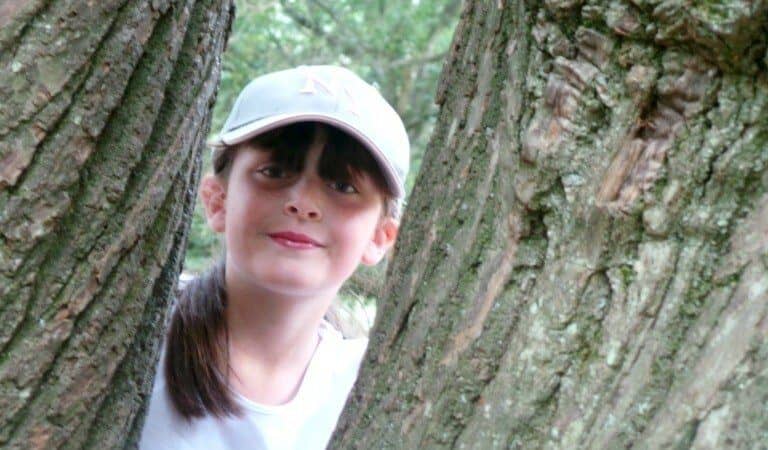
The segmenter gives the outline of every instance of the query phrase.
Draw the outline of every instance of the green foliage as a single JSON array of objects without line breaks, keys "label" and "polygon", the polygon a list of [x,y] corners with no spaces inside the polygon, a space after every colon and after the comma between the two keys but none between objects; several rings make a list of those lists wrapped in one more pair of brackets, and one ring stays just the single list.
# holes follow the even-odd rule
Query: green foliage
[{"label": "green foliage", "polygon": [[[432,130],[437,110],[433,100],[437,82],[459,15],[460,0],[391,0],[385,1],[333,0],[292,0],[252,1],[236,0],[237,13],[227,48],[222,60],[223,67],[219,92],[214,112],[212,130],[215,134],[221,127],[239,91],[252,79],[260,74],[305,64],[334,64],[348,67],[379,88],[385,98],[395,107],[406,125],[412,147],[411,170],[406,184],[409,192],[419,168],[424,148]],[[219,239],[210,232],[198,206],[191,226],[185,270],[195,272],[203,270],[221,251]],[[209,159],[204,155],[206,172],[211,169]]]},{"label": "green foliage", "polygon": [[198,273],[202,272],[217,258],[222,254],[222,245],[220,237],[211,231],[207,224],[202,210],[202,206],[198,204],[192,219],[192,223],[190,227],[188,245],[184,265],[184,270],[189,272]]}]

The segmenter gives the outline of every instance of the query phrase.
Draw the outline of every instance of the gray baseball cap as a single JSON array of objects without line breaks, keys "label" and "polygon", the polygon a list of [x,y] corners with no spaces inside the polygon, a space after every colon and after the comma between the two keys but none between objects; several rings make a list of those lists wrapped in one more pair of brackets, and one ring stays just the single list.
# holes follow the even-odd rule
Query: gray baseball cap
[{"label": "gray baseball cap", "polygon": [[359,140],[371,153],[379,165],[389,186],[401,200],[405,194],[404,185],[409,166],[409,140],[402,121],[396,112],[375,88],[346,68],[325,65],[321,66],[300,66],[296,68],[269,73],[252,80],[240,93],[219,135],[209,143],[215,149],[235,145],[274,128],[302,121],[315,121],[325,123],[343,130]]}]

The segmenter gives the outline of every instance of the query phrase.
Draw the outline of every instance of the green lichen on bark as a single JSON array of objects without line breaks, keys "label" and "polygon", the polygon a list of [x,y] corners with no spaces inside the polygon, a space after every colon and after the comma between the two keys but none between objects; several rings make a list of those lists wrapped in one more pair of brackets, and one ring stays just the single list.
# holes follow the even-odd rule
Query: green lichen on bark
[{"label": "green lichen on bark", "polygon": [[[390,268],[383,303],[372,333],[371,348],[332,447],[431,448],[720,448],[725,441],[749,449],[758,423],[755,404],[737,406],[734,399],[753,386],[753,374],[766,370],[749,349],[764,347],[768,279],[765,236],[768,179],[765,175],[768,86],[765,70],[767,4],[735,2],[731,10],[712,4],[684,5],[680,2],[472,2],[466,4],[438,90],[439,118],[404,219],[395,262]],[[489,310],[484,295],[498,273],[505,274]],[[508,272],[495,256],[514,248]],[[738,408],[750,422],[739,426],[728,414]],[[744,380],[736,395],[731,392],[734,379]],[[729,355],[719,366],[718,351]],[[746,327],[731,328],[740,319]]]},{"label": "green lichen on bark", "polygon": [[[0,134],[0,146],[16,145],[15,134],[33,120],[47,127],[30,148],[35,155],[12,186],[0,187],[0,201],[3,207],[0,271],[9,282],[0,292],[6,301],[0,314],[14,325],[1,343],[0,374],[3,408],[0,444],[5,448],[128,448],[135,446],[155,364],[162,325],[183,256],[187,230],[200,168],[200,156],[210,124],[209,115],[219,77],[218,55],[222,52],[232,17],[232,7],[230,2],[181,0],[160,2],[129,1],[109,10],[111,16],[88,34],[83,26],[95,16],[76,12],[85,2],[50,2],[33,24],[55,23],[90,42],[85,53],[79,41],[50,55],[75,55],[60,63],[72,70],[60,93],[19,123],[3,123],[11,128]],[[40,25],[29,25],[19,35],[33,52]]]}]

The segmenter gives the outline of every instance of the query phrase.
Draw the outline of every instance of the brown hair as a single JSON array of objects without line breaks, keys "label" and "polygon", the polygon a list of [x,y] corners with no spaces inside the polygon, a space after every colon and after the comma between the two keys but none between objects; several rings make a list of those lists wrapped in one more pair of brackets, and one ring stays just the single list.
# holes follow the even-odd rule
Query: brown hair
[{"label": "brown hair", "polygon": [[[164,374],[173,406],[187,421],[208,414],[218,417],[240,414],[240,409],[233,399],[228,386],[228,337],[224,311],[227,305],[225,282],[225,265],[223,258],[208,271],[183,287],[172,315],[166,341]],[[339,129],[312,122],[301,122],[275,129],[253,138],[246,146],[261,151],[269,151],[274,161],[300,172],[311,143],[321,130],[325,131],[326,141],[318,166],[320,177],[335,180],[352,180],[360,174],[368,174],[377,188],[384,193],[385,213],[396,218],[399,213],[396,200],[371,154],[356,140]],[[213,169],[216,176],[226,179],[237,151],[244,145],[217,150],[213,157]],[[339,315],[332,308],[326,316],[330,320]]]}]

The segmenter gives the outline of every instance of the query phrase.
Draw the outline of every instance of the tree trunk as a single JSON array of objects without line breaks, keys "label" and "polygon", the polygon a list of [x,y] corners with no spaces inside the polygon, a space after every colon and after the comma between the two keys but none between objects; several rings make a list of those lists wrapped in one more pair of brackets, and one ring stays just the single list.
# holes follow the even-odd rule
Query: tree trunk
[{"label": "tree trunk", "polygon": [[211,109],[219,77],[219,57],[225,44],[233,11],[230,0],[10,1],[0,3],[0,274],[0,447],[10,449],[75,448],[128,448],[136,445],[157,356],[157,347],[170,296],[180,270]]},{"label": "tree trunk", "polygon": [[765,448],[768,443],[768,152],[767,1],[694,2],[641,0],[588,3],[575,0],[534,1],[466,1],[436,98],[442,109],[405,216],[396,252],[360,376],[333,438],[331,448],[541,448],[564,449],[641,448]]}]

